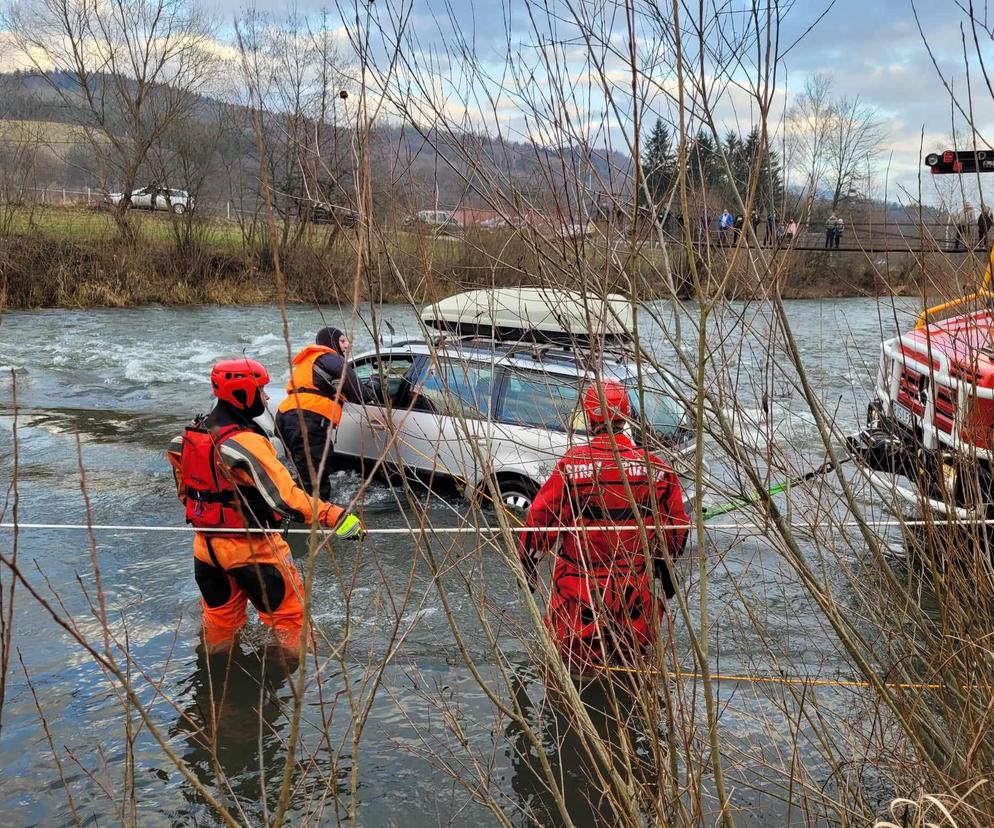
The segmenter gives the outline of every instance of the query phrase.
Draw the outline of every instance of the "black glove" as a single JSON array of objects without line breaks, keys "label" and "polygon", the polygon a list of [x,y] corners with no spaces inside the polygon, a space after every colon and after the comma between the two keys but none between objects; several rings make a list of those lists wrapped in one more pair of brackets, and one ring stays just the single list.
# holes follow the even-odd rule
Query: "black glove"
[{"label": "black glove", "polygon": [[653,563],[655,577],[659,580],[661,589],[667,600],[671,599],[675,595],[676,587],[674,581],[670,573],[670,569],[673,565],[673,563],[668,567],[665,560],[661,558],[654,558]]}]

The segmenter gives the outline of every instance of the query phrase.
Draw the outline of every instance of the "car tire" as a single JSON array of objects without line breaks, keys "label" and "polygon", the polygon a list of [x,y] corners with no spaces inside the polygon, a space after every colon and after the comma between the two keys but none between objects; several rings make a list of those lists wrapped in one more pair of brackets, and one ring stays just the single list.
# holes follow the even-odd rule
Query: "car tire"
[{"label": "car tire", "polygon": [[186,207],[182,204],[174,204],[172,207],[172,212],[177,215],[181,215],[185,213]]},{"label": "car tire", "polygon": [[[523,514],[527,512],[539,491],[539,486],[533,481],[527,478],[514,476],[498,478],[496,482],[496,486],[499,493],[500,502],[504,509],[516,513]],[[489,492],[484,490],[485,499],[489,500]]]}]

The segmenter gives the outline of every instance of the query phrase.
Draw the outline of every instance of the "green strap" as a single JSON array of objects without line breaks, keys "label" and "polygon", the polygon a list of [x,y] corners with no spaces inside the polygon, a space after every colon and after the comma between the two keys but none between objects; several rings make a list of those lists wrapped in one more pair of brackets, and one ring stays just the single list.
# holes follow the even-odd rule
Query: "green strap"
[{"label": "green strap", "polygon": [[[805,474],[780,482],[765,490],[760,490],[717,506],[713,506],[704,510],[703,519],[706,520],[735,511],[760,501],[769,496],[773,496],[782,493],[790,488],[800,485],[829,472],[835,468],[835,464],[829,460],[821,466]],[[847,456],[839,461],[839,465],[848,461],[852,458]]]}]

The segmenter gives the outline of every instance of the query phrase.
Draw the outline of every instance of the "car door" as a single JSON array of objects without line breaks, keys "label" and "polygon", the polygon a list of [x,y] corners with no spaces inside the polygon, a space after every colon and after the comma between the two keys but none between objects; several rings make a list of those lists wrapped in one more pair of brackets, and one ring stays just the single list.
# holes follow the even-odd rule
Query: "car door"
[{"label": "car door", "polygon": [[151,206],[151,195],[148,187],[132,192],[130,200],[132,206],[136,208],[147,209]]},{"label": "car door", "polygon": [[480,469],[488,460],[480,445],[485,444],[491,421],[492,402],[495,384],[495,369],[493,363],[466,360],[456,357],[444,357],[426,365],[417,385],[408,411],[394,411],[393,422],[397,432],[397,453],[405,466],[423,473],[444,475],[462,483],[475,484],[480,477]]},{"label": "car door", "polygon": [[170,208],[169,192],[167,189],[159,188],[154,192],[154,207],[153,209],[161,211],[168,211]]},{"label": "car door", "polygon": [[583,433],[582,413],[579,405],[580,381],[576,376],[555,374],[506,367],[502,370],[503,376],[497,401],[495,421],[490,432],[490,442],[485,448],[491,457],[494,473],[512,473],[527,477],[540,484],[549,476],[555,464],[570,445],[571,435]]},{"label": "car door", "polygon": [[[387,461],[396,459],[390,455],[397,453],[391,443],[391,416],[384,403],[368,403],[360,405],[350,403],[343,406],[342,419],[336,431],[335,448],[336,453],[362,460],[365,464],[374,463],[387,451]],[[391,400],[391,409],[398,409],[403,406],[410,391],[414,359],[412,354],[383,353],[360,356],[353,361],[353,367],[358,378],[364,385],[378,381],[381,388],[379,400]]]}]

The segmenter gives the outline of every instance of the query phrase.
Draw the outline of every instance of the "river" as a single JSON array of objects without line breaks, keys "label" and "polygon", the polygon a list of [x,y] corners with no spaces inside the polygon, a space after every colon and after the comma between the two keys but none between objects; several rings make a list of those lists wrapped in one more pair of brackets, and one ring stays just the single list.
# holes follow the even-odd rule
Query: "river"
[{"label": "river", "polygon": [[[194,414],[210,406],[207,375],[214,360],[243,353],[271,365],[276,381],[284,380],[286,357],[277,307],[146,308],[119,310],[7,312],[0,323],[0,474],[6,494],[15,463],[12,370],[16,373],[19,519],[23,522],[78,523],[86,521],[77,453],[77,434],[93,522],[166,526],[183,523],[164,449]],[[514,735],[495,731],[491,707],[460,658],[435,590],[409,536],[370,538],[354,571],[355,589],[346,607],[330,564],[323,558],[314,573],[314,616],[328,642],[340,642],[347,619],[352,650],[374,659],[384,657],[383,584],[412,584],[412,598],[401,614],[407,634],[373,702],[360,756],[359,823],[366,825],[492,824],[493,819],[427,759],[424,745],[448,743],[433,695],[458,694],[466,739],[491,761],[492,785],[505,791],[509,818],[517,824],[536,793],[513,749]],[[22,587],[15,594],[15,656],[10,667],[0,738],[0,817],[5,825],[74,825],[74,808],[84,824],[130,821],[128,812],[115,812],[127,772],[126,717],[111,681]],[[197,653],[199,621],[188,534],[120,531],[96,535],[96,549],[108,617],[146,674],[142,696],[170,745],[205,781],[211,778],[209,755],[189,731],[186,714],[196,718],[210,702],[204,658]],[[716,668],[732,673],[754,666],[755,633],[743,624],[737,584],[746,583],[760,607],[765,633],[777,639],[784,671],[830,675],[848,670],[826,627],[792,574],[759,537],[737,537],[711,572],[708,593],[715,624],[711,648]],[[868,399],[882,333],[892,334],[911,317],[877,300],[789,301],[788,312],[815,386],[842,423],[858,425]],[[231,680],[218,750],[234,794],[244,801],[259,801],[259,763],[266,768],[270,793],[278,786],[290,691],[285,682],[270,680],[259,729],[259,683],[249,650],[261,634],[254,624]],[[20,533],[19,564],[41,595],[54,602],[53,590],[82,633],[100,648],[102,639],[88,603],[96,595],[87,534],[33,529]],[[134,749],[135,815],[140,825],[212,824],[201,797],[170,763],[146,730],[139,728]],[[784,715],[761,696],[721,683],[722,727],[746,743],[763,735],[757,721]],[[378,481],[366,492],[365,521],[372,527],[403,527],[410,517],[386,482]],[[520,597],[513,579],[495,557],[482,557],[479,574],[493,603],[520,619]],[[784,825],[785,806],[759,785],[737,785],[734,802],[758,824]],[[324,323],[344,325],[340,308],[289,309],[291,340],[300,346]],[[452,610],[465,625],[470,652],[483,659],[487,651],[472,605],[451,583]],[[465,507],[456,495],[445,494],[429,503],[433,524],[455,524]],[[791,438],[800,449],[818,446],[811,422],[795,417],[790,422]],[[348,714],[332,715],[308,696],[306,717],[325,710],[335,740],[348,733]],[[397,329],[415,329],[411,310],[386,306],[380,311]],[[66,796],[25,672],[33,688],[73,797]],[[335,480],[335,498],[345,501],[360,485],[354,473]],[[542,697],[541,681],[522,671],[520,692],[534,700]],[[743,373],[763,370],[761,357],[744,349],[737,357]],[[747,764],[736,769],[740,779],[759,779],[763,773]],[[361,327],[354,336],[357,353],[372,343]],[[350,764],[318,771],[344,779]],[[779,400],[781,411],[800,410],[795,397]],[[510,635],[504,652],[513,662],[518,645]],[[841,690],[835,703],[843,716],[848,696]],[[12,535],[4,530],[0,544],[9,555]],[[691,582],[688,595],[694,608],[700,597]],[[244,818],[261,821],[258,806]],[[9,492],[4,521],[12,519]]]}]

